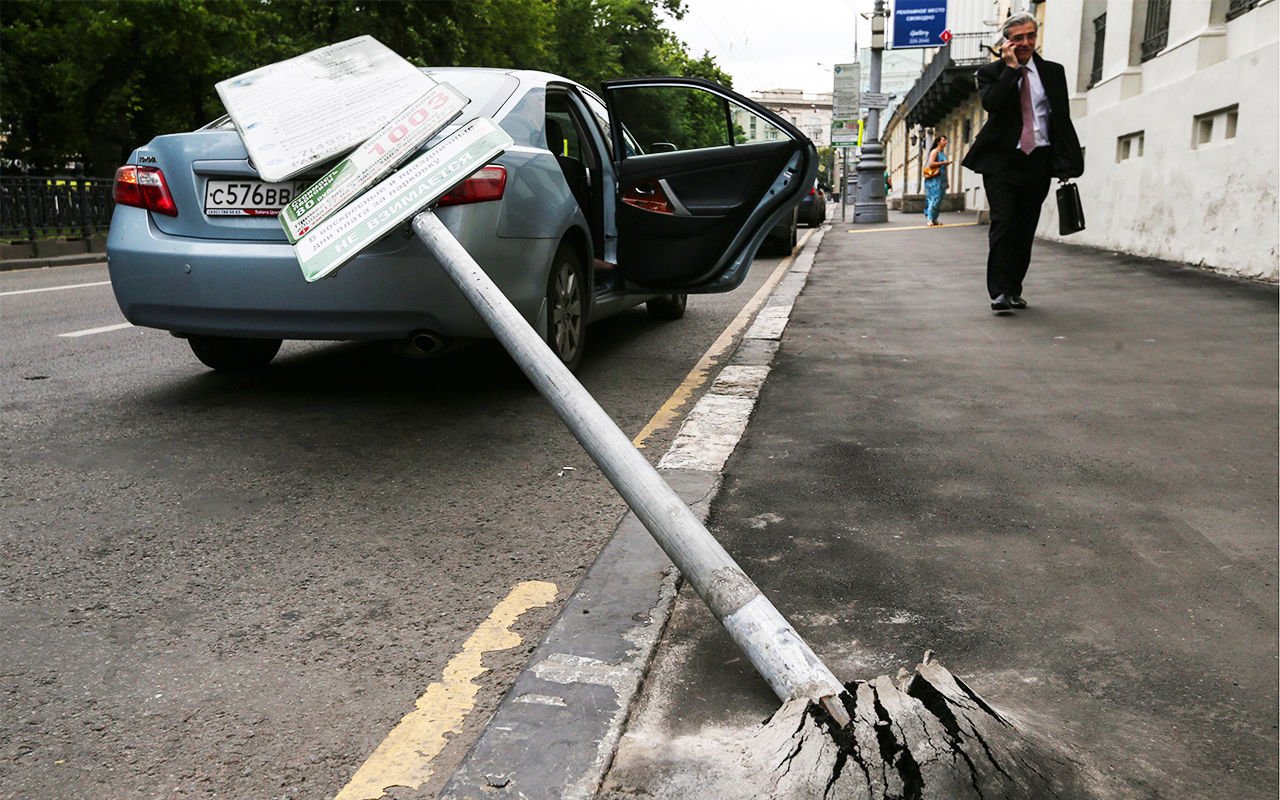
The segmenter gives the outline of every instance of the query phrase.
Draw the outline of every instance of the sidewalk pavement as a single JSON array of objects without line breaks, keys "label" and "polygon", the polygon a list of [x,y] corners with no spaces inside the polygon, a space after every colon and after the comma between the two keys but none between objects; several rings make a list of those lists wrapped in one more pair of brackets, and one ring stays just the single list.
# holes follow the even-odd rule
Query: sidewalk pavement
[{"label": "sidewalk pavement", "polygon": [[[842,680],[867,679],[913,666],[927,649],[991,703],[1066,747],[1087,769],[1099,796],[1119,798],[1275,798],[1277,789],[1277,290],[1188,267],[1044,241],[1037,242],[1020,312],[992,313],[984,285],[987,228],[959,215],[943,215],[947,227],[925,229],[916,216],[892,215],[888,225],[831,224],[793,312],[749,427],[725,469],[708,527]],[[725,765],[780,704],[687,586],[681,590],[600,797],[697,797],[717,786],[727,796],[751,796],[751,783]]]},{"label": "sidewalk pavement", "polygon": [[[738,375],[767,372],[752,418],[731,457],[713,473],[669,468],[667,478],[705,517],[715,535],[842,680],[868,679],[916,664],[926,649],[1025,730],[1051,737],[1081,763],[1098,796],[1110,798],[1273,798],[1277,791],[1277,289],[1184,266],[1039,241],[1025,290],[1030,309],[995,315],[985,294],[986,228],[961,215],[944,215],[945,228],[924,228],[916,216],[891,213],[889,225],[855,225],[834,220],[817,249],[805,248],[709,391],[733,394]],[[672,602],[669,563],[630,517],[600,557],[440,797],[681,798],[761,796],[754,775],[740,771],[742,745],[780,705],[687,585]]]}]

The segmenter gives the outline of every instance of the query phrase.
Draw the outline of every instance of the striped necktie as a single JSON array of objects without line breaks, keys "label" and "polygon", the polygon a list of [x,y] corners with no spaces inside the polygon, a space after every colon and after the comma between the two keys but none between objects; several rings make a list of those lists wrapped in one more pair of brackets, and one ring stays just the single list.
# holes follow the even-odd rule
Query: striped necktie
[{"label": "striped necktie", "polygon": [[1029,73],[1027,66],[1020,67],[1021,79],[1020,97],[1021,103],[1022,127],[1018,147],[1025,154],[1030,155],[1035,148],[1034,112],[1032,103]]}]

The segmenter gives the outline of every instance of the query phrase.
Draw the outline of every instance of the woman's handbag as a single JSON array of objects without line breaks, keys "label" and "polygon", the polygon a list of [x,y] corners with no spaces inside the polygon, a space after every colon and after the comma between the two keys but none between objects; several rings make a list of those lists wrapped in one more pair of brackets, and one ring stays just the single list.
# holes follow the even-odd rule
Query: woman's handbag
[{"label": "woman's handbag", "polygon": [[937,176],[940,172],[940,168],[936,166],[931,167],[927,166],[923,170],[923,177],[928,178],[932,178]]},{"label": "woman's handbag", "polygon": [[1056,197],[1059,219],[1060,235],[1068,235],[1085,229],[1085,219],[1077,184],[1070,182],[1065,182],[1057,189]]}]

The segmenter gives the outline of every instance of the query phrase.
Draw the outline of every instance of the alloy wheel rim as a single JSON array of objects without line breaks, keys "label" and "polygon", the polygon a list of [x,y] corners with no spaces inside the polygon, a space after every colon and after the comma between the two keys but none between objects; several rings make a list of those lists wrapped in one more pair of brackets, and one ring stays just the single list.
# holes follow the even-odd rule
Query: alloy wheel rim
[{"label": "alloy wheel rim", "polygon": [[553,293],[555,301],[552,310],[552,331],[557,350],[563,361],[572,361],[577,352],[581,336],[582,310],[581,288],[577,273],[571,262],[565,261],[558,266]]}]

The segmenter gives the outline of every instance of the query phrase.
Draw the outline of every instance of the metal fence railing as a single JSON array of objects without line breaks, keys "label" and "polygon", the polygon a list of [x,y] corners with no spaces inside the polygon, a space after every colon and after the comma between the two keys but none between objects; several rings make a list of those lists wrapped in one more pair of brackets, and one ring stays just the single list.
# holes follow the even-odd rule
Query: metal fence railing
[{"label": "metal fence railing", "polygon": [[0,175],[0,239],[11,241],[34,241],[53,238],[88,238],[109,226],[113,207],[113,178],[60,175],[56,176]]},{"label": "metal fence railing", "polygon": [[947,54],[954,65],[959,66],[981,66],[991,61],[996,56],[990,49],[996,37],[989,33],[961,33],[953,36],[947,47]]}]

